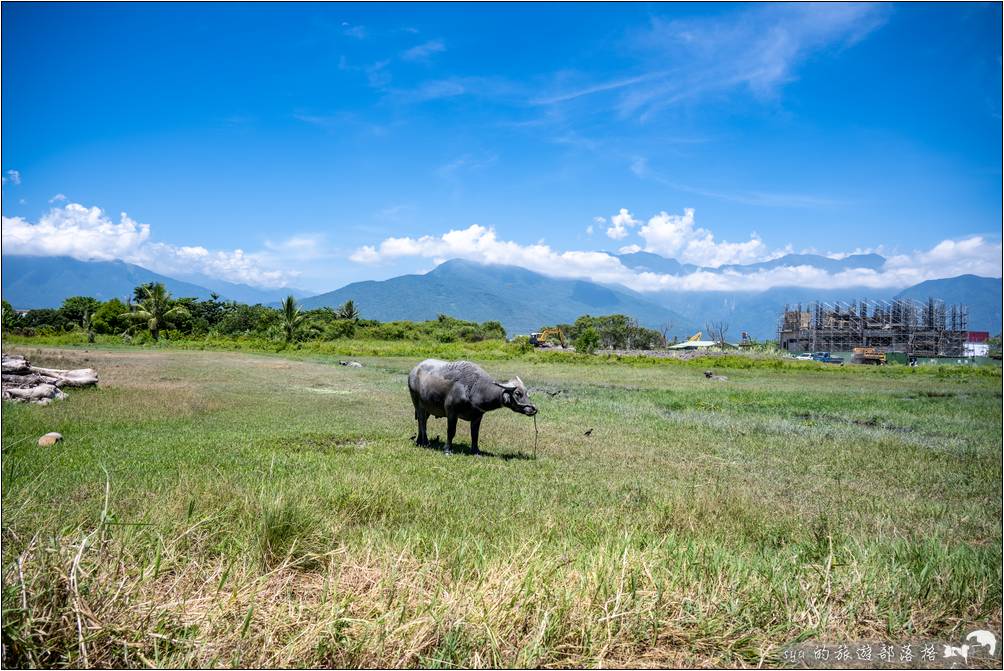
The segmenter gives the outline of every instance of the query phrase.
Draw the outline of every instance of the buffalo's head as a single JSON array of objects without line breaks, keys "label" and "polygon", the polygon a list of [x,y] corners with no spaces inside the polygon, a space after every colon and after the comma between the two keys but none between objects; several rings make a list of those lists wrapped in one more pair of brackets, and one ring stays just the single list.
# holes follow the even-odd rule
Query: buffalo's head
[{"label": "buffalo's head", "polygon": [[530,416],[537,414],[537,409],[530,401],[528,392],[524,384],[518,376],[513,379],[504,383],[494,383],[503,390],[502,397],[502,402],[504,406],[516,412]]}]

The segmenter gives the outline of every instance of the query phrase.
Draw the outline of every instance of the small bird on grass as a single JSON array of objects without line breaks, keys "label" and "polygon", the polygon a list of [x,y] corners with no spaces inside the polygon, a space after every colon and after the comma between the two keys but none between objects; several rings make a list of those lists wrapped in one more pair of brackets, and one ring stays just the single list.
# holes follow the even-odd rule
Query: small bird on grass
[{"label": "small bird on grass", "polygon": [[586,436],[591,436],[593,429],[591,428],[584,432],[585,437]]}]

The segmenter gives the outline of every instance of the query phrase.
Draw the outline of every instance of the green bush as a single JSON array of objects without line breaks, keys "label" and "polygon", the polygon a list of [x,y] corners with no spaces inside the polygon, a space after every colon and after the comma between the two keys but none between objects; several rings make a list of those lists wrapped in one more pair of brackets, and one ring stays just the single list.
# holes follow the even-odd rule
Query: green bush
[{"label": "green bush", "polygon": [[591,326],[583,329],[574,342],[575,350],[581,353],[589,355],[594,354],[601,341],[600,335],[594,327]]},{"label": "green bush", "polygon": [[346,319],[337,319],[328,323],[323,332],[323,338],[327,340],[332,340],[342,338],[351,338],[355,334],[356,328],[356,322]]},{"label": "green bush", "polygon": [[584,315],[578,318],[574,324],[560,324],[556,326],[574,343],[588,328],[594,329],[599,337],[599,346],[609,349],[631,349],[648,350],[665,346],[666,342],[660,332],[640,326],[632,317],[621,314],[598,316]]},{"label": "green bush", "polygon": [[92,326],[97,334],[121,334],[131,325],[129,319],[124,316],[129,310],[128,306],[116,297],[99,305],[94,311],[92,317]]},{"label": "green bush", "polygon": [[521,335],[513,339],[511,346],[517,353],[524,354],[533,351],[534,347],[530,342],[529,336]]},{"label": "green bush", "polygon": [[81,324],[85,314],[94,314],[101,304],[98,300],[85,296],[74,296],[65,299],[59,309],[59,311],[66,320],[75,324]]}]

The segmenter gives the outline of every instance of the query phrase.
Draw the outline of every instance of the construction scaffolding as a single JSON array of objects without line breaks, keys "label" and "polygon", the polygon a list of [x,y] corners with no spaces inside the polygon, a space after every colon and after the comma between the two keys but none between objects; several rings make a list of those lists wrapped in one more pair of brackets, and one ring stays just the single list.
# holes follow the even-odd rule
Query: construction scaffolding
[{"label": "construction scaffolding", "polygon": [[967,336],[968,309],[965,305],[948,305],[932,298],[925,303],[909,299],[881,300],[863,300],[855,302],[812,302],[805,305],[799,304],[793,307],[786,304],[778,325],[778,343],[782,349],[792,352],[850,352],[856,347],[871,347],[880,352],[902,352],[915,356],[929,357],[944,356],[962,356]]}]

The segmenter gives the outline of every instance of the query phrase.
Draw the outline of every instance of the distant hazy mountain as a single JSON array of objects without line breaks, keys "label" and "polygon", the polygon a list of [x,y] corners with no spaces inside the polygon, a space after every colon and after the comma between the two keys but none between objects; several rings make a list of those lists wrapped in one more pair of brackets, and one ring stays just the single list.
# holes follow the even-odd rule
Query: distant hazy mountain
[{"label": "distant hazy mountain", "polygon": [[692,264],[684,264],[674,259],[667,258],[650,252],[634,252],[622,254],[610,254],[619,260],[626,267],[640,271],[674,275],[687,274],[700,270],[706,269]]},{"label": "distant hazy mountain", "polygon": [[789,254],[769,261],[750,264],[729,264],[714,268],[687,264],[649,252],[635,252],[623,254],[613,254],[627,267],[637,270],[677,275],[701,271],[713,273],[728,271],[753,272],[788,266],[811,266],[831,273],[854,268],[880,269],[885,262],[885,258],[877,254],[866,254],[850,255],[842,259],[834,259],[814,254]]},{"label": "distant hazy mountain", "polygon": [[215,292],[225,299],[250,304],[260,303],[265,305],[282,302],[289,294],[298,299],[310,295],[310,292],[294,288],[286,287],[273,289],[254,287],[246,284],[234,283],[209,277],[205,275],[182,275],[181,279],[191,282]]},{"label": "distant hazy mountain", "polygon": [[302,297],[306,292],[288,289],[262,289],[201,276],[179,279],[168,277],[139,266],[119,261],[82,261],[69,257],[43,257],[12,255],[3,255],[2,260],[3,279],[2,288],[3,298],[19,309],[58,307],[68,296],[85,295],[105,300],[115,297],[122,299],[132,295],[134,287],[147,282],[162,282],[173,296],[207,299],[214,290],[224,300],[234,300],[247,303],[270,303],[280,301],[290,293]]},{"label": "distant hazy mountain", "polygon": [[[358,282],[334,291],[302,300],[304,307],[337,306],[352,298],[364,317],[383,320],[430,319],[441,313],[475,321],[500,320],[510,334],[527,333],[543,325],[571,321],[583,314],[626,313],[644,325],[660,329],[671,322],[671,335],[688,336],[713,320],[729,323],[729,339],[738,340],[743,330],[759,340],[775,337],[778,318],[785,306],[820,300],[829,302],[900,297],[925,300],[929,297],[969,306],[969,329],[1000,333],[1002,313],[1002,280],[969,275],[929,281],[898,291],[857,288],[822,290],[780,286],[763,292],[666,292],[644,294],[582,280],[557,279],[514,266],[488,266],[453,259],[424,275],[406,275],[379,282]],[[162,282],[175,297],[209,298],[212,289],[225,298],[250,303],[275,304],[289,293],[302,296],[303,292],[287,289],[267,290],[201,277],[198,282],[181,281],[122,261],[80,261],[67,257],[2,256],[2,296],[19,309],[58,307],[67,296],[88,295],[102,300],[130,297],[135,286],[147,282]],[[812,265],[834,272],[853,267],[879,268],[884,261],[879,255],[858,255],[836,260],[814,255],[791,255],[765,263],[736,267],[741,272],[785,265]],[[618,255],[623,264],[636,269],[676,274],[693,272],[699,268],[646,252]]]},{"label": "distant hazy mountain", "polygon": [[942,300],[949,304],[964,304],[968,306],[969,321],[968,326],[969,330],[988,331],[993,335],[1000,334],[1002,327],[1002,279],[988,278],[967,274],[951,278],[929,280],[905,289],[897,294],[896,298],[908,298],[923,301],[930,297]]},{"label": "distant hazy mountain", "polygon": [[131,296],[135,287],[146,282],[162,282],[174,297],[208,298],[211,292],[203,287],[164,276],[136,265],[118,261],[82,261],[69,257],[43,257],[12,255],[3,255],[2,260],[2,296],[18,309],[47,308],[59,307],[65,298],[78,295],[90,296],[103,301],[113,298],[125,299]]},{"label": "distant hazy mountain", "polygon": [[814,254],[790,254],[765,262],[749,264],[731,264],[720,266],[717,271],[733,270],[741,272],[755,272],[761,270],[767,270],[779,267],[809,266],[833,273],[856,268],[879,269],[885,264],[885,258],[877,254],[864,254],[850,255],[841,259],[834,259]]},{"label": "distant hazy mountain", "polygon": [[304,307],[339,306],[349,299],[354,300],[363,317],[381,320],[431,320],[441,313],[474,321],[499,320],[511,335],[534,331],[545,325],[572,321],[584,314],[598,315],[616,313],[630,314],[643,325],[656,328],[668,322],[673,324],[673,334],[682,335],[691,333],[695,324],[685,317],[623,289],[608,287],[586,281],[551,278],[523,268],[511,266],[487,266],[463,260],[451,260],[424,275],[404,275],[387,280],[352,283],[339,290],[302,300]]}]

